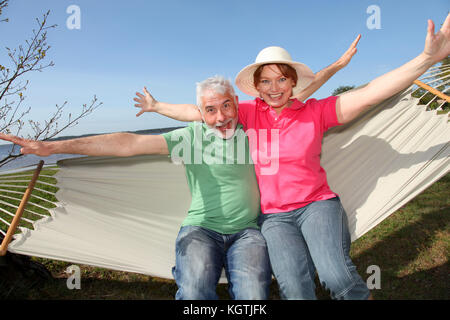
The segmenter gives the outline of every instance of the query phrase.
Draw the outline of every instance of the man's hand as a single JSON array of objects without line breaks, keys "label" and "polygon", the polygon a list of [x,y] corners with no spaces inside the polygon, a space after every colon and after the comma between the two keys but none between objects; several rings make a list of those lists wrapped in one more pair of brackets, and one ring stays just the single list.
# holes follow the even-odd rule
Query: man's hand
[{"label": "man's hand", "polygon": [[336,66],[340,69],[344,68],[350,62],[352,58],[356,53],[357,52],[357,48],[356,47],[361,37],[360,33],[347,50],[335,63]]},{"label": "man's hand", "polygon": [[135,116],[139,116],[146,112],[155,112],[167,117],[177,120],[182,121],[202,121],[202,116],[196,105],[190,104],[175,104],[158,101],[148,92],[146,87],[143,88],[144,95],[137,92],[136,94],[137,96],[133,100],[139,103],[134,106],[142,109]]},{"label": "man's hand", "polygon": [[135,94],[138,96],[133,99],[135,101],[139,103],[134,105],[136,106],[134,107],[140,108],[142,109],[136,114],[137,117],[141,115],[146,112],[157,112],[156,108],[157,100],[153,98],[153,96],[148,92],[146,87],[143,88],[144,95],[138,92]]},{"label": "man's hand", "polygon": [[48,156],[52,154],[50,147],[50,142],[38,141],[25,139],[12,135],[7,135],[0,132],[0,139],[11,142],[22,147],[20,152],[23,154],[33,154],[44,157]]}]

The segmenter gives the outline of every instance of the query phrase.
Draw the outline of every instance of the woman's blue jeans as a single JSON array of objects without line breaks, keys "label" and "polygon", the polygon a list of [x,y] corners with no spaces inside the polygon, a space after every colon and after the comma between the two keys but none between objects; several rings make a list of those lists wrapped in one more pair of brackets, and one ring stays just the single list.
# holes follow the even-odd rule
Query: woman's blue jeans
[{"label": "woman's blue jeans", "polygon": [[305,207],[285,213],[262,214],[259,220],[261,231],[266,240],[273,272],[280,287],[281,297],[285,299],[316,299],[314,278],[316,269],[322,286],[329,290],[333,299],[367,299],[370,294],[366,284],[357,272],[355,267],[350,258],[349,254],[351,242],[346,214],[338,197],[327,200],[313,202]]},{"label": "woman's blue jeans", "polygon": [[229,292],[232,299],[246,300],[261,299],[268,299],[270,285],[272,276],[270,266],[266,243],[260,231],[251,227],[234,234],[223,234],[204,228],[196,226],[185,226],[180,229],[176,242],[176,265],[172,271],[178,287],[175,299],[180,300],[205,300],[218,299],[216,292],[216,287],[224,267],[229,285]]}]

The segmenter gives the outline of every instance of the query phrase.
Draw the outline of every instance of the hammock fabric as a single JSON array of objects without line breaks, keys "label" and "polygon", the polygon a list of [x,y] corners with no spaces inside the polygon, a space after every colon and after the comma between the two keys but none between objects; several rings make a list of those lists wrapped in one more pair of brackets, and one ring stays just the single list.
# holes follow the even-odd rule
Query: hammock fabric
[{"label": "hammock fabric", "polygon": [[[183,166],[173,164],[167,156],[138,156],[129,158],[90,157],[60,161],[57,176],[59,190],[56,195],[59,201],[58,207],[51,210],[51,216],[37,221],[33,231],[23,228],[8,248],[11,252],[150,275],[165,278],[172,278],[171,270],[175,260],[175,240],[181,223],[187,213],[190,202],[190,195],[187,185]],[[417,106],[418,99],[412,98],[408,89],[377,106],[348,125],[334,128],[328,132],[323,142],[322,163],[328,175],[328,180],[332,190],[339,194],[347,212],[352,241],[360,237],[449,171],[450,167],[450,128],[447,115],[437,115],[435,111],[426,111],[424,106]]]}]

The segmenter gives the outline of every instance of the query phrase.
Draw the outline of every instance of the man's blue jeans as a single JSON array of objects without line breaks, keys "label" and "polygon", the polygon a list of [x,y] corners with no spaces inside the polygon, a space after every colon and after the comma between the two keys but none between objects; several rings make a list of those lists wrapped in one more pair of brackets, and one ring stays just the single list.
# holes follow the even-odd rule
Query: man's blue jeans
[{"label": "man's blue jeans", "polygon": [[305,207],[285,213],[262,214],[259,220],[261,231],[266,240],[273,272],[279,285],[282,298],[287,299],[316,299],[314,279],[316,269],[322,286],[330,290],[332,299],[367,299],[370,293],[365,283],[357,272],[355,267],[350,258],[349,254],[351,242],[346,214],[338,197],[327,200],[313,202]]},{"label": "man's blue jeans", "polygon": [[185,226],[180,229],[176,242],[176,265],[172,271],[178,287],[176,295],[176,300],[205,300],[218,299],[216,288],[224,266],[229,285],[229,292],[232,299],[246,300],[257,299],[268,299],[270,285],[272,276],[270,266],[266,243],[260,231],[252,228],[245,229],[235,234],[223,234],[204,228],[196,226]]}]

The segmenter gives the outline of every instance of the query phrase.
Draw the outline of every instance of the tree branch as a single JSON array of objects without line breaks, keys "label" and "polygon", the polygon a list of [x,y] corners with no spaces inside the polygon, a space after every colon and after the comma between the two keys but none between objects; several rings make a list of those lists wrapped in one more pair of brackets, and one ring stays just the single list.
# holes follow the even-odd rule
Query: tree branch
[{"label": "tree branch", "polygon": [[[64,125],[60,126],[60,122],[66,107],[67,101],[60,106],[56,105],[56,111],[42,124],[37,121],[31,120],[24,121],[25,116],[29,114],[31,107],[28,107],[26,111],[20,112],[25,98],[23,93],[27,88],[29,84],[29,80],[22,81],[24,75],[29,72],[38,71],[42,71],[47,68],[54,66],[54,62],[42,63],[46,57],[50,47],[47,43],[47,30],[57,27],[55,25],[47,26],[47,21],[50,11],[46,11],[41,20],[36,18],[38,26],[37,30],[33,29],[31,38],[26,40],[24,44],[12,49],[5,47],[10,61],[9,66],[0,64],[0,131],[8,133],[15,131],[15,135],[19,135],[26,122],[34,133],[30,138],[37,140],[48,140],[53,138],[64,130],[77,125],[79,120],[88,115],[101,105],[98,101],[95,95],[89,106],[84,104],[80,114],[73,118],[70,112]],[[7,156],[0,160],[0,167],[22,156],[21,154],[14,154],[14,145]],[[1,15],[9,0],[0,0],[0,15]],[[7,18],[0,21],[1,22],[7,21]]]}]

